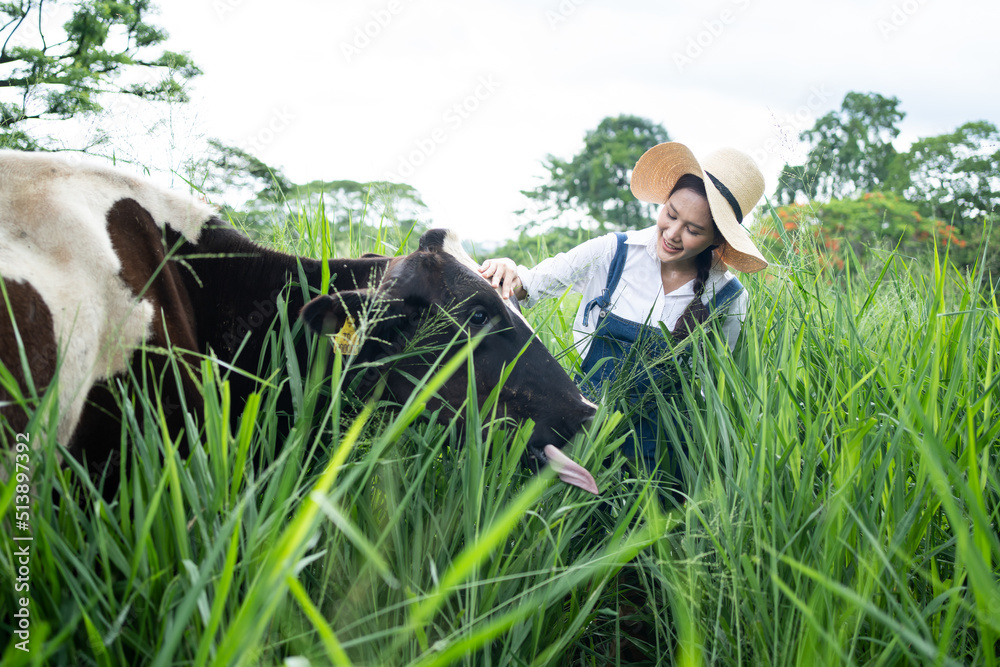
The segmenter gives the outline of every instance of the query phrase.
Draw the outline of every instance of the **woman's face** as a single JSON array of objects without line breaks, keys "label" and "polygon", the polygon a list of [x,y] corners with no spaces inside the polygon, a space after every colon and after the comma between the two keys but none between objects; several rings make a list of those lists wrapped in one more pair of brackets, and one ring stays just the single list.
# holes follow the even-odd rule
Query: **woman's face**
[{"label": "woman's face", "polygon": [[673,193],[661,210],[657,222],[658,233],[657,240],[657,255],[662,263],[674,263],[680,267],[687,263],[693,263],[694,258],[710,246],[716,244],[715,229],[707,199],[691,189],[680,189]]}]

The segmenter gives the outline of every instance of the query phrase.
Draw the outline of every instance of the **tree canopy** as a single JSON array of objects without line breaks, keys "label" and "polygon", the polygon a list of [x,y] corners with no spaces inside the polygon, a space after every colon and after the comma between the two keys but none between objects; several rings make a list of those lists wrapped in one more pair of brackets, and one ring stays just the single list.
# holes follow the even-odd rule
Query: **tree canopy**
[{"label": "tree canopy", "polygon": [[894,97],[885,97],[877,93],[850,92],[845,97],[839,110],[829,112],[800,134],[800,138],[810,146],[806,164],[797,166],[786,165],[783,171],[783,181],[777,192],[779,202],[791,203],[799,191],[811,199],[839,198],[858,192],[871,192],[885,189],[890,177],[891,166],[897,154],[892,142],[899,134],[898,124],[906,115],[899,108],[900,101]]},{"label": "tree canopy", "polygon": [[382,181],[360,182],[349,180],[326,181],[318,180],[303,184],[293,183],[281,169],[267,164],[242,149],[227,145],[216,139],[210,139],[206,157],[191,166],[189,179],[196,188],[224,205],[224,211],[252,234],[259,236],[267,235],[276,223],[293,218],[325,217],[341,253],[349,253],[359,234],[377,237],[392,247],[416,241],[428,225],[429,212],[418,191],[410,185]]},{"label": "tree canopy", "polygon": [[984,121],[967,122],[953,132],[918,139],[904,152],[898,152],[892,142],[900,133],[898,124],[906,115],[899,108],[899,100],[874,93],[851,92],[845,96],[840,110],[828,113],[799,135],[809,146],[806,163],[798,166],[785,166],[774,198],[781,204],[789,204],[803,196],[811,200],[826,201],[874,192],[894,193],[915,204],[923,215],[936,217],[957,225],[976,223],[1000,204],[1000,134],[994,124]]},{"label": "tree canopy", "polygon": [[188,55],[156,48],[167,39],[167,33],[146,20],[154,11],[150,0],[83,0],[73,3],[56,0],[14,0],[0,3],[0,146],[30,149],[53,147],[28,127],[30,121],[60,120],[101,111],[108,96],[125,94],[149,100],[188,101],[183,82],[201,73]]},{"label": "tree canopy", "polygon": [[591,228],[598,232],[647,226],[650,222],[651,206],[635,199],[629,188],[631,171],[639,157],[650,147],[669,140],[668,132],[661,124],[630,114],[614,117],[606,117],[595,129],[585,133],[583,149],[568,161],[549,154],[543,164],[548,172],[548,181],[533,190],[521,192],[535,203],[543,217],[539,220],[529,220],[529,226],[558,221],[563,214],[570,211],[583,211],[590,219],[585,222],[577,220],[568,226],[575,228]]},{"label": "tree canopy", "polygon": [[967,247],[967,242],[957,236],[955,227],[939,219],[922,215],[918,206],[895,193],[869,192],[857,198],[832,199],[825,203],[813,202],[807,205],[791,204],[776,208],[776,217],[765,215],[755,232],[764,245],[770,246],[772,251],[793,252],[824,268],[842,270],[850,259],[857,259],[863,266],[873,260],[880,261],[883,256],[877,251],[890,251],[896,248],[904,255],[913,256],[931,248],[935,240],[942,254],[950,245],[957,252]]},{"label": "tree canopy", "polygon": [[903,195],[908,199],[923,204],[924,213],[964,226],[970,223],[976,224],[985,215],[1000,205],[1000,133],[995,125],[985,121],[965,123],[953,132],[920,139],[912,144],[907,152],[899,155],[893,166],[891,189]]},{"label": "tree canopy", "polygon": [[[865,248],[899,243],[901,252],[914,255],[933,246],[928,239],[936,239],[942,252],[946,249],[954,266],[969,268],[978,264],[991,273],[1000,270],[996,247],[999,225],[984,224],[1000,205],[1000,133],[995,125],[986,121],[967,122],[952,132],[918,139],[900,153],[890,142],[899,135],[898,123],[904,118],[898,100],[873,93],[847,93],[840,110],[825,115],[799,137],[809,145],[806,164],[794,167],[786,166],[774,198],[781,206],[776,210],[786,230],[807,231],[821,241],[818,246],[834,266],[842,266],[846,258],[836,252],[850,245],[854,256],[865,259]],[[765,219],[765,236],[778,238],[778,234]],[[811,201],[805,207],[795,205],[803,196]],[[789,240],[781,233],[781,244]]]}]

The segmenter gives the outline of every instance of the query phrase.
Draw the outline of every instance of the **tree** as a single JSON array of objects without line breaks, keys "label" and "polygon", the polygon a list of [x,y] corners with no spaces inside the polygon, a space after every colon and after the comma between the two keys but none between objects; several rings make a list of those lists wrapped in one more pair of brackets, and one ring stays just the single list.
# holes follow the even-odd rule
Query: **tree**
[{"label": "tree", "polygon": [[815,123],[813,127],[802,132],[800,138],[810,145],[805,166],[784,166],[782,182],[776,196],[780,203],[791,203],[800,192],[810,199],[838,198],[857,193],[884,190],[890,177],[891,167],[897,153],[891,142],[899,135],[898,124],[906,115],[898,109],[900,101],[894,97],[885,97],[877,93],[848,92],[839,110],[829,112]]},{"label": "tree", "polygon": [[[533,190],[521,192],[527,197],[537,203],[539,212],[550,216],[546,219],[528,221],[527,229],[542,222],[558,220],[566,212],[584,213],[595,223],[598,232],[647,226],[655,215],[652,206],[636,200],[629,189],[631,171],[639,157],[652,146],[669,140],[667,132],[661,125],[637,116],[622,115],[603,119],[596,129],[585,133],[583,151],[567,161],[549,154],[543,164],[549,173],[548,182]],[[587,228],[595,225],[577,220],[570,226],[574,228]]]},{"label": "tree", "polygon": [[208,148],[203,159],[189,164],[190,179],[197,189],[206,194],[219,199],[230,199],[242,201],[255,200],[275,204],[282,203],[295,186],[280,169],[269,165],[243,150],[223,143],[217,139],[208,139]]},{"label": "tree", "polygon": [[224,212],[241,223],[251,233],[259,236],[274,235],[276,222],[280,227],[289,220],[324,216],[329,223],[337,252],[346,255],[353,253],[360,237],[365,235],[380,238],[393,247],[412,242],[413,247],[422,232],[428,228],[429,212],[418,191],[410,185],[386,182],[321,181],[295,185],[279,168],[267,164],[239,148],[227,145],[216,139],[210,139],[206,158],[190,165],[188,179],[197,189],[223,205]]},{"label": "tree", "polygon": [[1000,133],[995,125],[985,121],[966,123],[951,133],[921,139],[913,143],[908,152],[900,155],[893,165],[893,189],[912,201],[922,203],[925,214],[951,222],[959,226],[978,225],[984,216],[1000,206]]},{"label": "tree", "polygon": [[[28,149],[52,147],[33,136],[28,121],[66,119],[79,115],[100,112],[109,95],[124,94],[154,101],[168,100],[186,102],[185,81],[201,73],[187,55],[156,48],[166,40],[167,33],[146,21],[146,16],[153,11],[150,0],[82,0],[70,7],[70,3],[57,0],[15,0],[0,3],[0,145]],[[59,28],[55,26],[63,13],[69,17]]]},{"label": "tree", "polygon": [[777,219],[765,214],[754,228],[761,242],[770,247],[771,253],[792,252],[802,257],[805,261],[836,273],[843,270],[851,255],[865,266],[883,261],[883,255],[872,256],[872,250],[890,251],[897,247],[902,256],[915,256],[931,251],[935,241],[942,254],[947,248],[953,255],[964,254],[967,242],[956,234],[956,228],[939,219],[922,215],[916,204],[902,199],[897,193],[867,192],[856,198],[832,199],[826,202],[813,201],[808,204],[791,204],[775,208]]}]

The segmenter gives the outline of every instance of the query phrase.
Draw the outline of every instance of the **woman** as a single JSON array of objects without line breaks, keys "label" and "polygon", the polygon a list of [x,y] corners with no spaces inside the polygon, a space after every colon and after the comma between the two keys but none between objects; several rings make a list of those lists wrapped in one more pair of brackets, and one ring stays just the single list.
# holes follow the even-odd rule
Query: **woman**
[{"label": "woman", "polygon": [[[631,191],[639,200],[662,205],[655,227],[591,239],[570,251],[544,260],[531,270],[506,258],[486,260],[479,270],[506,298],[512,293],[530,305],[544,298],[558,297],[570,289],[584,294],[574,324],[574,337],[582,359],[583,389],[593,399],[599,398],[602,389],[631,368],[629,403],[642,406],[650,382],[663,385],[663,363],[659,372],[643,360],[669,357],[675,344],[714,313],[724,319],[722,329],[731,347],[735,347],[748,301],[745,289],[727,268],[755,273],[768,265],[741,223],[763,196],[764,179],[753,159],[736,149],[720,149],[699,162],[687,147],[674,141],[653,146],[637,162],[632,173]],[[641,409],[637,432],[642,457],[650,466],[656,463],[657,416],[647,407]],[[635,458],[635,443],[630,439],[622,449],[629,458]],[[672,340],[663,335],[661,325],[671,332]]]}]

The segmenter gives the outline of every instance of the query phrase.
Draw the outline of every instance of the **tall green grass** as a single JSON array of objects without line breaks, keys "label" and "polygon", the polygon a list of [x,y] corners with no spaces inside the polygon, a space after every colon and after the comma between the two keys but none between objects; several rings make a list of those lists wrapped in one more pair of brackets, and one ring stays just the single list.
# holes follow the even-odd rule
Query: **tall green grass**
[{"label": "tall green grass", "polygon": [[695,356],[696,381],[686,384],[675,415],[691,454],[682,461],[691,496],[684,505],[684,524],[638,558],[648,582],[645,592],[661,606],[650,622],[658,637],[677,639],[680,654],[691,664],[996,664],[1000,659],[1000,541],[997,534],[1000,488],[997,356],[1000,351],[1000,328],[995,291],[979,276],[961,276],[936,256],[930,266],[903,266],[890,257],[882,273],[828,284],[825,276],[777,270],[749,280],[754,303],[735,357],[716,339]]},{"label": "tall green grass", "polygon": [[[425,414],[425,400],[450,373],[470,360],[463,340],[453,361],[433,367],[410,402],[389,412],[377,403],[358,407],[345,386],[345,358],[334,357],[332,376],[320,372],[332,351],[318,344],[313,368],[301,368],[288,352],[302,324],[279,320],[269,334],[272,361],[257,392],[242,406],[230,397],[231,370],[206,357],[200,368],[205,407],[180,435],[165,433],[157,386],[174,378],[132,377],[142,396],[123,402],[122,454],[134,464],[109,505],[79,462],[57,467],[55,434],[46,425],[55,407],[52,390],[40,397],[29,430],[41,449],[33,459],[31,653],[13,648],[13,484],[0,485],[0,641],[3,664],[318,664],[394,665],[705,664],[997,664],[1000,647],[1000,573],[997,361],[1000,350],[1000,317],[988,277],[956,275],[944,258],[916,264],[890,258],[885,269],[841,281],[789,264],[746,279],[753,303],[735,354],[710,331],[691,346],[677,394],[659,397],[664,427],[672,437],[671,474],[650,475],[613,455],[629,428],[615,405],[606,406],[573,444],[573,455],[594,472],[603,496],[596,498],[520,468],[529,428],[495,419],[493,403],[479,405],[470,387],[461,435],[443,414]],[[295,218],[277,246],[321,257],[336,252],[320,212]],[[529,312],[547,345],[560,350],[570,339],[572,302]],[[290,433],[279,441],[277,391],[290,387],[297,416]],[[362,253],[406,244],[378,237],[351,248]],[[181,458],[182,438],[193,453]]]}]

